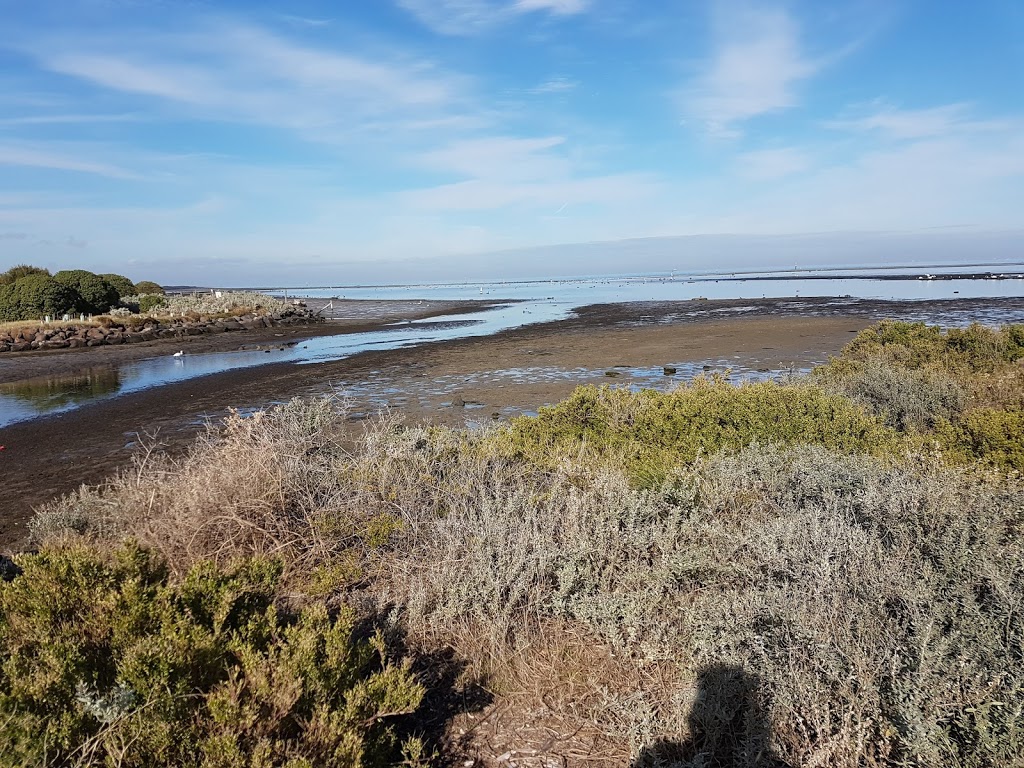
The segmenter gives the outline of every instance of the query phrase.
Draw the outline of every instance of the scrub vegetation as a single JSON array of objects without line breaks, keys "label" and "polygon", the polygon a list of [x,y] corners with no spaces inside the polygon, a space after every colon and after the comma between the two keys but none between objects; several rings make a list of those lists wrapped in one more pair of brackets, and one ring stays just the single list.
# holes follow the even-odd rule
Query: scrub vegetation
[{"label": "scrub vegetation", "polygon": [[61,270],[52,275],[48,270],[28,265],[16,265],[0,275],[0,323],[42,319],[45,315],[57,320],[64,315],[79,314],[96,315],[106,313],[121,305],[122,300],[136,294],[163,294],[163,289],[151,281],[135,284],[127,278],[116,274],[98,275],[85,270]]},{"label": "scrub vegetation", "polygon": [[338,399],[297,400],[254,415],[234,414],[180,457],[144,454],[129,472],[39,509],[32,526],[38,553],[14,558],[23,572],[0,586],[0,735],[0,753],[13,765],[131,765],[353,765],[386,761],[515,761],[522,765],[849,766],[1003,766],[1024,764],[1024,483],[1024,326],[943,331],[918,324],[883,323],[857,336],[841,355],[803,381],[741,385],[703,378],[668,394],[587,387],[533,417],[472,431],[407,425],[387,413],[354,429]]}]

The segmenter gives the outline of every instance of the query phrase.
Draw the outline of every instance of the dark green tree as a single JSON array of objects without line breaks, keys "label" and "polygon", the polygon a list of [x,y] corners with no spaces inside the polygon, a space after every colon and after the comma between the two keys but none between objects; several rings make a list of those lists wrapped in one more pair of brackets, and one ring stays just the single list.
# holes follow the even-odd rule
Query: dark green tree
[{"label": "dark green tree", "polygon": [[99,314],[107,312],[118,302],[120,297],[116,288],[102,277],[86,270],[61,270],[52,277],[59,282],[77,291],[80,297],[80,303],[74,308],[80,312]]},{"label": "dark green tree", "polygon": [[82,300],[77,291],[66,284],[48,275],[36,273],[23,277],[12,284],[0,288],[0,321],[14,321],[36,319],[49,315],[56,318],[65,313],[73,312]]},{"label": "dark green tree", "polygon": [[153,294],[158,295],[165,295],[165,290],[159,285],[150,281],[142,281],[135,284],[135,292],[139,295]]},{"label": "dark green tree", "polygon": [[121,275],[113,273],[107,273],[99,275],[116,289],[120,298],[135,295],[135,284],[129,279]]},{"label": "dark green tree", "polygon": [[29,275],[36,274],[51,275],[47,269],[25,264],[21,264],[12,267],[0,275],[0,286],[12,284],[21,278]]}]

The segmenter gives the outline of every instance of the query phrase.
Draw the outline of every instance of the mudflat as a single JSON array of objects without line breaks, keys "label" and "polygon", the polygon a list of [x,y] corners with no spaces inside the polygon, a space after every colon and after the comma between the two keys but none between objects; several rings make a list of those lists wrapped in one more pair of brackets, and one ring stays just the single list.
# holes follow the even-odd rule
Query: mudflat
[{"label": "mudflat", "polygon": [[[71,411],[1,428],[0,548],[21,546],[33,508],[84,484],[96,484],[130,464],[134,455],[147,447],[174,452],[184,450],[198,432],[233,408],[257,408],[297,396],[331,392],[350,398],[350,414],[354,421],[383,406],[402,411],[409,421],[459,425],[505,418],[560,400],[582,383],[671,387],[704,370],[739,368],[768,375],[804,370],[839,352],[853,335],[883,317],[917,317],[923,308],[920,302],[835,301],[823,299],[613,304],[582,307],[566,320],[530,325],[489,336],[432,343],[409,349],[364,352],[343,360],[307,365],[280,363],[223,372],[103,400]],[[0,381],[69,373],[102,362],[108,363],[167,353],[167,342],[149,347],[106,347],[1,361]],[[380,327],[380,316],[288,328],[287,340]],[[1024,299],[943,302],[935,311],[967,316],[991,310],[995,304],[1024,318]],[[263,339],[256,334],[193,338],[190,354],[282,340],[273,332]],[[430,307],[414,304],[391,314],[410,318],[458,312],[457,306]],[[463,302],[463,312],[481,308],[478,302]]]}]

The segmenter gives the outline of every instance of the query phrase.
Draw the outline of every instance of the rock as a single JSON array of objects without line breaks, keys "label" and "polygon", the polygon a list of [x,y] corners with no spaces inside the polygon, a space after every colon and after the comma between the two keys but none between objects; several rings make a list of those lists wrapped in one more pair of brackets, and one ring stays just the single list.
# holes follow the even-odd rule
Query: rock
[{"label": "rock", "polygon": [[74,337],[65,342],[64,346],[66,346],[69,348],[78,348],[83,347],[87,345],[87,341],[85,339]]},{"label": "rock", "polygon": [[13,579],[22,574],[22,570],[10,557],[0,554],[0,578],[4,581],[13,581]]},{"label": "rock", "polygon": [[12,347],[12,351],[17,352],[22,352],[30,350],[32,347],[32,343],[28,341],[23,341],[16,342]]},{"label": "rock", "polygon": [[227,331],[231,331],[242,330],[243,328],[242,324],[237,321],[238,320],[229,319],[221,322],[220,325]]},{"label": "rock", "polygon": [[90,328],[86,333],[86,337],[89,339],[103,339],[106,335],[105,329],[99,328]]}]

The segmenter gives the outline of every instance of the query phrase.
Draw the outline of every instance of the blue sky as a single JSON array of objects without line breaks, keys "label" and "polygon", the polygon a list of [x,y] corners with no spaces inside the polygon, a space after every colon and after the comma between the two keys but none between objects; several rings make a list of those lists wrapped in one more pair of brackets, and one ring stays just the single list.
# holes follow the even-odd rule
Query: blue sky
[{"label": "blue sky", "polygon": [[0,268],[21,262],[112,271],[174,283],[245,284],[448,278],[471,266],[474,275],[514,276],[517,261],[554,273],[714,267],[724,258],[711,239],[664,241],[659,258],[632,258],[620,247],[614,262],[587,262],[585,250],[550,248],[559,244],[692,235],[744,235],[746,263],[773,266],[780,249],[756,247],[778,235],[825,233],[802,261],[829,264],[830,243],[859,242],[888,232],[899,237],[885,259],[925,259],[935,243],[954,237],[965,257],[1021,255],[1024,225],[1024,6],[1019,0],[837,0],[833,2],[743,2],[735,0],[376,0],[372,2],[202,2],[198,0],[0,0]]}]

